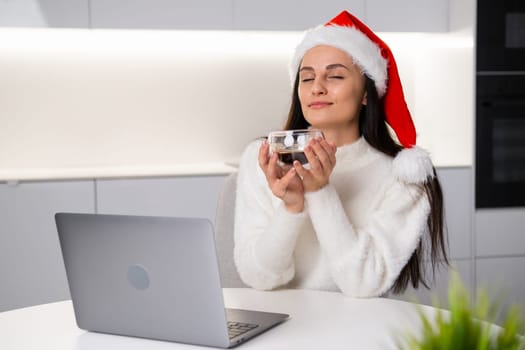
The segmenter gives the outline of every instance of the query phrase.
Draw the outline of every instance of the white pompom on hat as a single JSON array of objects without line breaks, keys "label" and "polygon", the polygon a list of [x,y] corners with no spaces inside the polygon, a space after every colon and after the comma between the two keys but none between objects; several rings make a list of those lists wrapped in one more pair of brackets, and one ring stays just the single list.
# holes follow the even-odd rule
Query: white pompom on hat
[{"label": "white pompom on hat", "polygon": [[416,146],[416,130],[410,112],[406,103],[395,59],[389,47],[374,32],[358,19],[347,11],[344,11],[325,24],[306,31],[302,40],[296,48],[290,66],[290,73],[292,81],[296,79],[302,59],[307,51],[317,46],[324,45],[335,47],[347,53],[360,68],[364,74],[373,80],[379,97],[383,98],[385,118],[395,133],[399,142],[405,149],[399,153],[393,163],[395,172],[401,180],[408,182],[423,182],[433,175],[433,167],[427,152]]}]

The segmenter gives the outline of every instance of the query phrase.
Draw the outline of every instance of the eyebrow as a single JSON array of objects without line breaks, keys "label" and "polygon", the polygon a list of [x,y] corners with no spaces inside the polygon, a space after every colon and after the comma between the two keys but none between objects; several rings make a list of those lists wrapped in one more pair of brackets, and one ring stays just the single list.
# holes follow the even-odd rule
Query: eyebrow
[{"label": "eyebrow", "polygon": [[[330,64],[326,66],[326,70],[332,70],[338,68],[344,68],[348,70],[350,69],[346,66],[342,64],[338,63],[333,63],[335,64]],[[298,71],[300,72],[306,70],[310,71],[314,71],[313,67],[308,66],[304,66]]]}]

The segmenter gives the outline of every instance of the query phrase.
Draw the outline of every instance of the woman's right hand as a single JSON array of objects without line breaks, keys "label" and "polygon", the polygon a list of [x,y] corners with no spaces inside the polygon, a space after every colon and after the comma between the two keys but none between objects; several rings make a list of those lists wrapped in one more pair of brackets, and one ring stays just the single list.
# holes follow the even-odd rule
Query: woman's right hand
[{"label": "woman's right hand", "polygon": [[269,143],[264,141],[259,150],[258,162],[261,168],[264,173],[271,191],[277,197],[283,201],[288,211],[296,213],[302,212],[304,208],[304,189],[302,181],[297,174],[295,169],[291,166],[283,168],[277,164],[278,158],[276,152],[269,156]]}]

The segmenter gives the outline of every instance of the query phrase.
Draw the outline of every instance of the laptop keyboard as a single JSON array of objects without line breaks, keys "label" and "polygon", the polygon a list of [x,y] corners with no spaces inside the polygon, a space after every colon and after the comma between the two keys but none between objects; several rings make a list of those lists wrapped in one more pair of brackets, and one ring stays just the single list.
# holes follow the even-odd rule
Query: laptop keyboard
[{"label": "laptop keyboard", "polygon": [[256,324],[245,323],[228,321],[228,328],[229,338],[231,339],[247,332],[258,327],[258,325]]}]

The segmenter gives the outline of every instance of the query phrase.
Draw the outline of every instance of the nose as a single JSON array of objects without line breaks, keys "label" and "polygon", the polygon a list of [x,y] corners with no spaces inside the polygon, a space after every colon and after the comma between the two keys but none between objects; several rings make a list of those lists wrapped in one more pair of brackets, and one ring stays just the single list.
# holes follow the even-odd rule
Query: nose
[{"label": "nose", "polygon": [[327,93],[326,88],[322,80],[318,78],[315,78],[312,87],[312,94],[317,96],[318,95],[323,95]]}]

